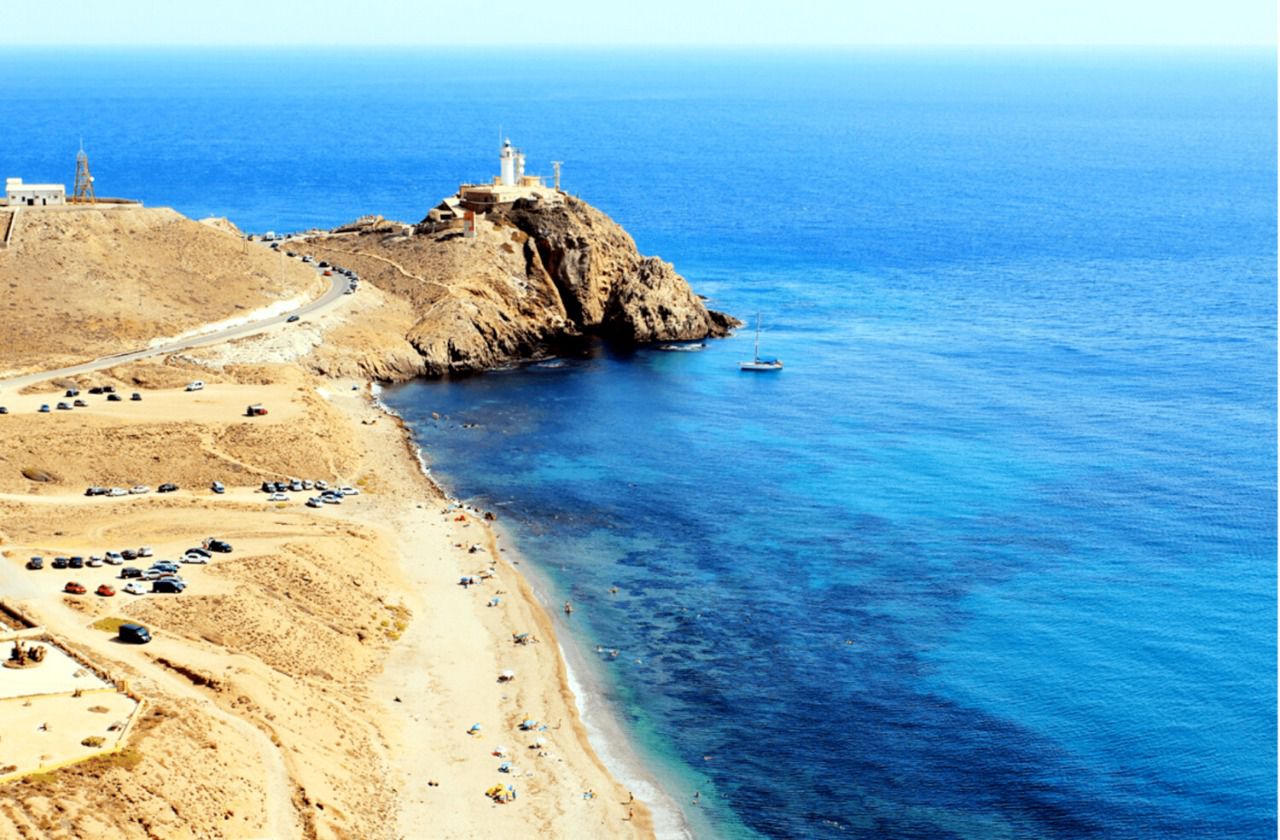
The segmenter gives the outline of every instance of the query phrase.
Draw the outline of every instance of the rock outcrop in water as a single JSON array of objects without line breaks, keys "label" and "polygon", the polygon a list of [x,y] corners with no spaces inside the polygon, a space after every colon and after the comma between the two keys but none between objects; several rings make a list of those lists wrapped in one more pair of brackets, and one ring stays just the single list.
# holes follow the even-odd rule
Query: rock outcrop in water
[{"label": "rock outcrop in water", "polygon": [[373,216],[308,240],[302,251],[357,271],[383,298],[377,310],[339,330],[338,341],[311,354],[312,364],[327,373],[361,373],[383,379],[484,370],[559,352],[567,345],[592,335],[623,344],[691,340],[725,335],[740,322],[710,309],[668,262],[641,255],[631,237],[609,217],[579,199],[559,195],[555,201],[522,200],[477,216],[475,237],[465,236],[461,218],[443,221],[430,217],[411,229]]}]

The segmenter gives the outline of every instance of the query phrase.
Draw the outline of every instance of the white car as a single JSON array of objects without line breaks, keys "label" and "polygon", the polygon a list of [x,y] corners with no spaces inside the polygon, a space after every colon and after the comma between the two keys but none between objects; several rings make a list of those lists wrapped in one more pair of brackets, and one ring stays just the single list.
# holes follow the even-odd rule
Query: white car
[{"label": "white car", "polygon": [[326,495],[321,497],[322,502],[326,504],[341,504],[342,500],[341,497],[332,495]]},{"label": "white car", "polygon": [[188,384],[185,389],[188,392],[203,390],[204,386],[203,381],[197,380]]},{"label": "white car", "polygon": [[328,483],[323,480],[315,480],[314,485],[315,489],[322,490],[328,490]]},{"label": "white car", "polygon": [[151,491],[151,487],[144,485],[137,485],[130,489],[129,494],[143,494],[147,493]]},{"label": "white car", "polygon": [[315,497],[312,497],[307,500],[306,505],[312,508],[320,508],[323,504],[321,500]]},{"label": "white car", "polygon": [[128,491],[124,490],[123,488],[113,487],[108,491],[107,495],[113,497],[119,497],[128,495]]},{"label": "white car", "polygon": [[109,565],[118,566],[123,565],[124,561],[122,556],[116,552],[107,552],[103,558],[104,562]]},{"label": "white car", "polygon": [[137,580],[132,580],[124,585],[123,590],[126,593],[136,595],[142,595],[146,594],[147,590],[142,583]]},{"label": "white car", "polygon": [[143,546],[138,549],[138,553],[139,557],[149,557],[153,556],[153,552],[151,547],[147,546]]},{"label": "white car", "polygon": [[345,496],[351,496],[360,495],[361,491],[353,487],[349,486],[343,486],[338,490]]},{"label": "white car", "polygon": [[285,502],[289,501],[288,496],[281,492],[276,492],[268,497],[268,501],[275,502]]},{"label": "white car", "polygon": [[86,562],[86,566],[96,568],[103,566],[103,558],[96,556],[91,556]]},{"label": "white car", "polygon": [[198,554],[187,554],[182,559],[182,563],[193,564],[206,564],[210,561],[208,558]]}]

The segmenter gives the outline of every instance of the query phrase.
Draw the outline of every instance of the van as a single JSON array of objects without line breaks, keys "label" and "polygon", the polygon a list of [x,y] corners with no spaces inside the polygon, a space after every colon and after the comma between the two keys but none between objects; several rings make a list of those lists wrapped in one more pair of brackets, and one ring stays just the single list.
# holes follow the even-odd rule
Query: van
[{"label": "van", "polygon": [[185,390],[189,392],[203,390],[204,386],[203,381],[197,380],[190,383],[186,386]]},{"label": "van", "polygon": [[151,642],[151,635],[147,627],[139,624],[127,623],[119,625],[118,632],[118,637],[121,642],[132,644],[145,644]]}]

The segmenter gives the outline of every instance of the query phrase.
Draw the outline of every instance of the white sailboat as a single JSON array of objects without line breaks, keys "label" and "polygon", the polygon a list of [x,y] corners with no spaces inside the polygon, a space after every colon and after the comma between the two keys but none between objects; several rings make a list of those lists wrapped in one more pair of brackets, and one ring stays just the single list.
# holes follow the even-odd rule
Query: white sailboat
[{"label": "white sailboat", "polygon": [[739,361],[739,367],[741,371],[763,372],[780,371],[783,367],[783,363],[775,358],[761,358],[759,354],[760,316],[758,312],[754,353],[752,361]]}]

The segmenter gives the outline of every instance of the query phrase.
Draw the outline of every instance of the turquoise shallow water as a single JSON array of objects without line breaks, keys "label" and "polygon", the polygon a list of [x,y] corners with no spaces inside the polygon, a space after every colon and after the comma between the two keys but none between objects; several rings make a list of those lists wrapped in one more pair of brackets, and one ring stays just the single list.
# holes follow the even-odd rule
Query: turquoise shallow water
[{"label": "turquoise shallow water", "polygon": [[647,251],[671,259],[716,306],[744,317],[763,312],[765,349],[788,364],[776,377],[739,374],[751,335],[715,342],[701,353],[622,352],[599,347],[561,364],[388,389],[386,400],[405,416],[445,485],[499,511],[555,597],[577,603],[570,631],[589,654],[598,643],[623,653],[595,664],[626,728],[678,793],[701,835],[793,837],[1274,837],[1276,829],[1276,103],[1274,53],[1217,53],[529,54],[455,73],[457,54],[298,52],[0,55],[0,110],[29,129],[0,136],[0,161],[30,181],[71,177],[71,157],[83,132],[102,189],[261,230],[335,224],[369,211],[414,220],[461,179],[490,175],[499,123],[530,153],[531,170],[564,158],[567,186],[615,216]]}]

